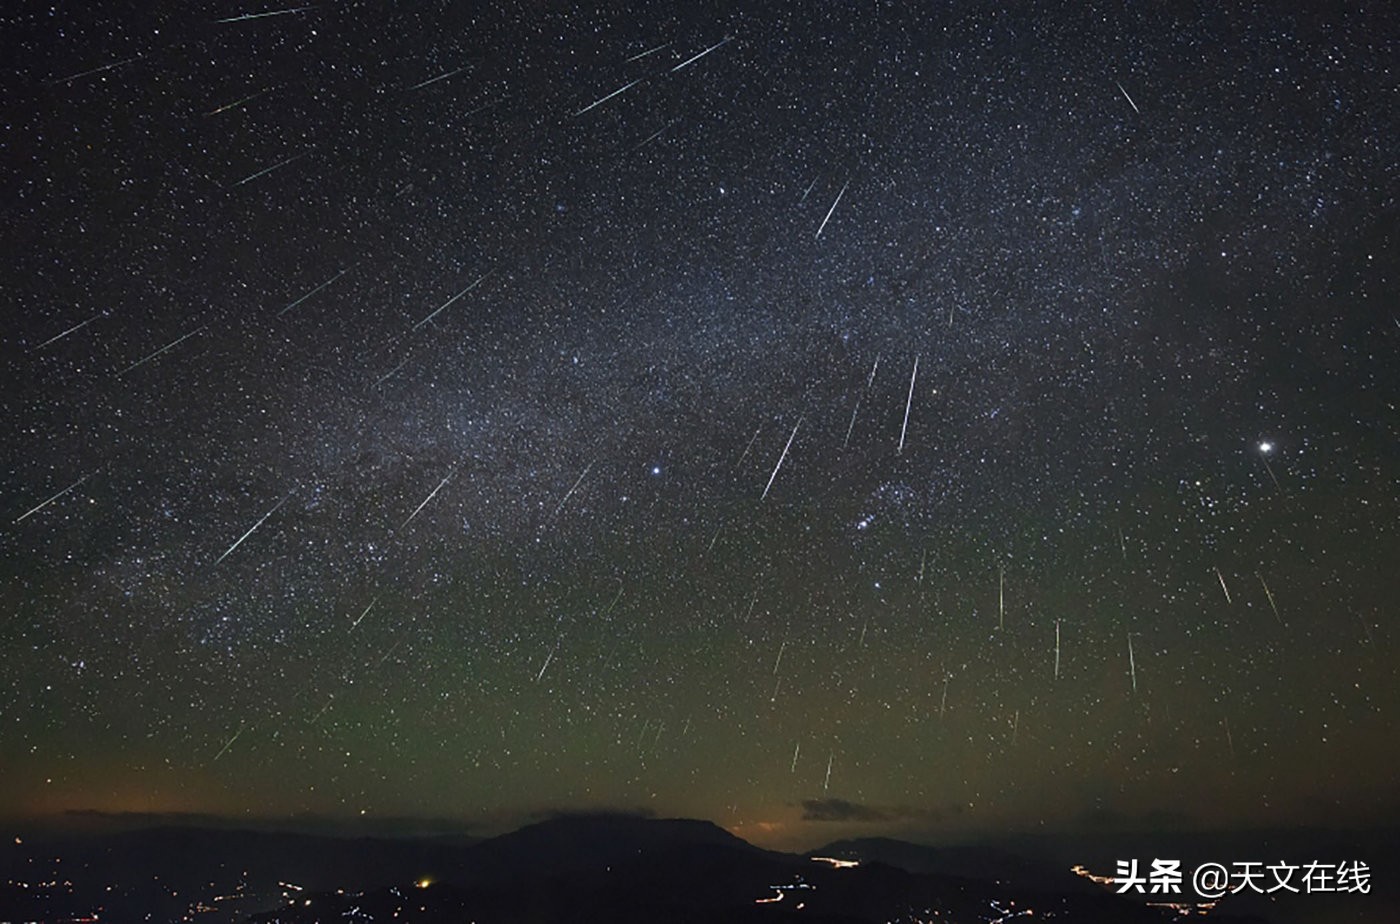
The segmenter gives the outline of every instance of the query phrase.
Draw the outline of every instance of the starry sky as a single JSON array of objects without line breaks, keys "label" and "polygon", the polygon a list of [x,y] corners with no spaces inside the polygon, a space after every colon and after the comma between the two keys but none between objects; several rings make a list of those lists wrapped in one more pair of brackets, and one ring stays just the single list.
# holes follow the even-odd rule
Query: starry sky
[{"label": "starry sky", "polygon": [[194,812],[247,819],[450,819],[486,832],[555,810],[632,809],[710,819],[762,844],[813,845],[852,832],[948,837],[1141,821],[1225,828],[1398,817],[1400,462],[1396,68],[1400,15],[1390,4],[664,4],[591,8],[566,2],[258,5],[113,3],[16,6],[3,22],[4,388],[0,392],[0,814]]}]

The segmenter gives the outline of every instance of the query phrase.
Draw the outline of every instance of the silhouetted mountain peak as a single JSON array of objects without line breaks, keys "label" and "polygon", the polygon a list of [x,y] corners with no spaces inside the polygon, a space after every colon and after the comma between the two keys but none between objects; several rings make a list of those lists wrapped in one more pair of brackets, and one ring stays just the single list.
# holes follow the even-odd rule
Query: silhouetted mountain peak
[{"label": "silhouetted mountain peak", "polygon": [[705,844],[754,850],[759,849],[710,821],[682,818],[660,819],[642,815],[619,813],[570,813],[555,816],[493,839],[497,847],[517,839],[526,840],[539,838],[557,841],[561,839],[629,843],[639,847],[658,846],[689,846]]},{"label": "silhouetted mountain peak", "polygon": [[624,814],[573,814],[554,817],[477,844],[468,852],[474,869],[461,871],[467,878],[479,881],[483,872],[505,879],[544,874],[567,874],[589,869],[600,869],[635,860],[639,857],[701,849],[753,853],[763,852],[711,822],[687,819],[660,819]]}]

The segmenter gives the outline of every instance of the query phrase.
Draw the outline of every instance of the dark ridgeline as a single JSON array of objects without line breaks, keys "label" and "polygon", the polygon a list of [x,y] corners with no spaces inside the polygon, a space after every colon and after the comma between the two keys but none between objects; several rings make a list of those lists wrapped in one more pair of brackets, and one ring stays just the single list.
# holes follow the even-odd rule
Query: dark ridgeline
[{"label": "dark ridgeline", "polygon": [[986,880],[1021,888],[1030,888],[1053,892],[1071,892],[1101,894],[1103,889],[1083,877],[1073,874],[1065,865],[1035,860],[1000,847],[976,846],[932,847],[884,837],[871,837],[837,841],[807,853],[808,857],[827,857],[887,865],[913,873]]},{"label": "dark ridgeline", "polygon": [[[1394,922],[1400,899],[1384,872],[1399,863],[1394,830],[1335,832],[1309,830],[1223,834],[1107,834],[1020,839],[1000,845],[932,847],[882,837],[836,841],[802,855],[763,850],[708,822],[607,814],[559,816],[485,841],[462,836],[357,837],[174,826],[121,831],[35,834],[0,843],[0,921],[199,922],[210,924],[402,921],[497,924],[521,922],[762,921],[874,922],[1035,920],[1159,924],[1176,919],[1168,909],[1146,907],[1147,895],[1124,899],[1070,871],[1072,863],[1083,862],[1097,873],[1112,873],[1114,857],[1175,856],[1187,867],[1203,859],[1364,859],[1374,872],[1370,895],[1229,896],[1207,918],[1217,924],[1318,924]],[[841,869],[821,858],[860,862]]]},{"label": "dark ridgeline", "polygon": [[[257,924],[327,921],[526,922],[624,922],[813,921],[849,924],[922,920],[985,921],[1026,909],[1068,921],[1161,924],[1173,915],[1096,890],[1085,890],[1083,879],[998,851],[939,851],[893,841],[837,843],[818,855],[879,851],[927,864],[935,857],[968,875],[910,871],[878,861],[840,869],[812,857],[761,850],[707,822],[612,816],[555,818],[467,848],[457,855],[461,866],[424,885],[408,883],[349,894],[301,894],[282,907],[253,916]],[[1251,919],[1213,916],[1212,921],[1240,923]]]}]

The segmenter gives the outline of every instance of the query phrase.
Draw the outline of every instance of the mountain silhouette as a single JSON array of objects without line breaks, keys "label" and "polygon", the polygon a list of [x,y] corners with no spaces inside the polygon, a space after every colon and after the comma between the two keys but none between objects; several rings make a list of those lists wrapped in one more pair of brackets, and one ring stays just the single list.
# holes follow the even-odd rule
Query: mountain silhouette
[{"label": "mountain silhouette", "polygon": [[[880,922],[1016,920],[1021,916],[1098,924],[1165,924],[1169,912],[1116,896],[1059,866],[993,847],[929,847],[881,838],[838,841],[804,856],[761,849],[709,822],[619,814],[560,815],[490,839],[475,841],[463,837],[359,838],[220,828],[164,827],[100,834],[41,834],[0,844],[0,921],[194,921],[213,924],[296,924],[411,920],[428,924],[485,924],[678,922],[817,922],[821,924],[874,924]],[[1215,924],[1264,920],[1211,913]],[[858,861],[855,865],[835,864],[825,857]]]},{"label": "mountain silhouette", "polygon": [[887,838],[859,838],[837,841],[808,852],[807,856],[881,863],[914,873],[990,880],[1019,887],[1055,891],[1096,893],[1103,890],[1066,867],[1028,858],[996,846],[967,846],[933,847]]},{"label": "mountain silhouette", "polygon": [[[254,924],[297,924],[353,920],[452,922],[474,921],[486,924],[678,922],[814,922],[842,924],[927,920],[992,920],[1027,912],[1090,924],[1164,924],[1169,915],[1102,891],[1052,891],[998,880],[1000,870],[992,866],[976,877],[911,871],[878,860],[843,869],[812,857],[762,850],[707,822],[615,816],[573,816],[553,819],[468,847],[459,855],[464,864],[439,880],[343,894],[298,895],[284,907],[252,917]],[[972,868],[980,854],[968,853],[944,865]],[[983,852],[984,862],[1004,862],[1010,855]],[[897,841],[878,846],[890,855],[898,852]],[[901,845],[909,856],[918,855],[914,845]],[[1245,919],[1213,917],[1218,923]]]}]

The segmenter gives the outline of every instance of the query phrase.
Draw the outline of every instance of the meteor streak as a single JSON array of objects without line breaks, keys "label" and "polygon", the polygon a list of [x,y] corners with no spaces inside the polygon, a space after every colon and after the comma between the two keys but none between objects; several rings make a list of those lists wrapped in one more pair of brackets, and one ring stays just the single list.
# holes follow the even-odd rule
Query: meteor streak
[{"label": "meteor streak", "polygon": [[444,303],[413,326],[412,331],[416,331],[431,321],[439,314],[473,289],[490,276],[493,271],[488,271]]},{"label": "meteor streak", "polygon": [[839,193],[823,220],[816,233],[815,237],[819,239],[823,231],[826,226],[849,185],[849,179]]},{"label": "meteor streak", "polygon": [[574,116],[579,116],[617,96],[644,80],[646,78],[638,78],[625,85],[611,93],[597,100],[574,113]]},{"label": "meteor streak", "polygon": [[299,7],[245,14],[215,20],[215,24],[221,24],[274,17],[298,13],[313,9],[312,5]]},{"label": "meteor streak", "polygon": [[201,325],[200,327],[180,337],[133,363],[116,373],[116,377],[120,377],[154,359],[177,346],[181,343],[204,331],[208,325]]},{"label": "meteor streak", "polygon": [[1137,114],[1140,114],[1140,110],[1137,105],[1119,82],[1115,81],[1115,83],[1122,94],[1132,107]]},{"label": "meteor streak", "polygon": [[693,63],[703,57],[714,51],[731,41],[732,37],[725,37],[724,39],[695,55],[683,62],[671,68],[671,72],[677,71]]},{"label": "meteor streak", "polygon": [[779,470],[785,459],[802,420],[800,417],[795,426],[773,471],[762,495],[761,500],[766,498]]},{"label": "meteor streak", "polygon": [[905,444],[905,440],[915,386],[920,358],[916,356],[912,372],[901,434],[898,446],[898,451],[902,453]]},{"label": "meteor streak", "polygon": [[217,565],[225,559],[284,504],[290,495],[280,500],[250,528],[231,545],[213,564]]},{"label": "meteor streak", "polygon": [[89,473],[50,497],[46,500],[24,513],[14,521],[15,525],[19,523],[48,506],[61,497],[72,491],[90,478],[93,473]]}]

